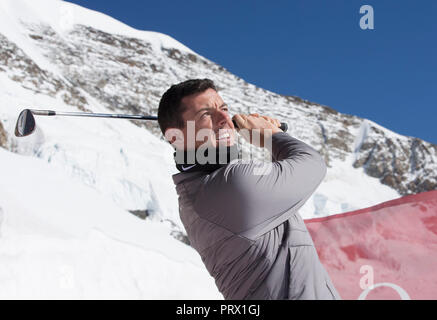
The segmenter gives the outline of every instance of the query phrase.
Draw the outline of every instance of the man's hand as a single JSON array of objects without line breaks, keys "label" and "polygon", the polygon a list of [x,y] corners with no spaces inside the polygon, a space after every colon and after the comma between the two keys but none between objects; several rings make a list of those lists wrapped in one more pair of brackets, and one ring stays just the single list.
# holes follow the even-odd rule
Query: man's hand
[{"label": "man's hand", "polygon": [[237,124],[239,128],[236,128],[239,133],[250,143],[258,147],[264,147],[264,141],[270,138],[275,133],[280,132],[284,132],[278,127],[281,125],[279,120],[266,116],[261,116],[256,113],[251,115],[239,114],[235,115],[233,119]]}]

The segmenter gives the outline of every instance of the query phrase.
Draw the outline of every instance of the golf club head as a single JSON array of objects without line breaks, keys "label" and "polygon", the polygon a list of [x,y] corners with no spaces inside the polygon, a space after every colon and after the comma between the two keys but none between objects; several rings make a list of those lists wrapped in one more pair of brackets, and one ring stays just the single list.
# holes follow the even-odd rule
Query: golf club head
[{"label": "golf club head", "polygon": [[32,134],[34,131],[36,126],[34,117],[30,109],[24,109],[19,115],[17,121],[15,131],[15,135],[18,137],[23,137]]}]

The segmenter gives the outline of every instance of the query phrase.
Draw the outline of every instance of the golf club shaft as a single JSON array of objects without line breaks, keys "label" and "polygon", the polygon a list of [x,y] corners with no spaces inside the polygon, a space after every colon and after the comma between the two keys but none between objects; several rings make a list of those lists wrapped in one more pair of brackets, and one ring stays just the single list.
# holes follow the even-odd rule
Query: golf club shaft
[{"label": "golf club shaft", "polygon": [[[34,115],[51,116],[74,116],[93,117],[112,118],[125,119],[148,120],[159,120],[156,116],[132,115],[118,114],[109,114],[97,113],[75,112],[59,112],[51,110],[42,110],[30,109]],[[287,123],[281,123],[280,129],[285,132],[289,129]],[[233,121],[235,127],[238,127],[235,121]]]},{"label": "golf club shaft", "polygon": [[92,117],[111,118],[126,119],[149,120],[156,120],[159,119],[155,116],[134,115],[116,114],[93,113],[79,112],[60,112],[49,110],[40,110],[30,109],[31,111],[34,115],[51,116],[73,116]]}]

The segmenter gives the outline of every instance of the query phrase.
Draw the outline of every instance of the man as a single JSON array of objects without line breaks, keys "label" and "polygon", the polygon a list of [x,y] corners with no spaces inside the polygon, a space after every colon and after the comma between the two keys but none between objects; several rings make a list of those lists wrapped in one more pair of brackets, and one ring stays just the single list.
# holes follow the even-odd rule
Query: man
[{"label": "man", "polygon": [[[226,105],[218,93],[214,83],[207,79],[194,79],[174,85],[161,97],[158,114],[159,125],[166,138],[175,148],[175,157],[180,173],[173,176],[179,198],[180,216],[191,244],[199,253],[208,271],[215,279],[216,284],[225,299],[341,299],[320,262],[312,240],[298,211],[320,184],[326,173],[326,165],[316,150],[279,129],[279,121],[266,116],[238,114],[233,117],[241,132],[250,132],[245,138],[261,147],[264,141],[271,140],[272,163],[270,169],[261,174],[259,169],[260,161],[243,162],[236,158],[235,128]],[[216,163],[222,158],[225,151],[225,163]],[[254,139],[256,130],[261,140]],[[194,153],[195,157],[191,162],[187,161]],[[205,151],[197,152],[206,145]],[[205,154],[209,160],[205,162]]]}]

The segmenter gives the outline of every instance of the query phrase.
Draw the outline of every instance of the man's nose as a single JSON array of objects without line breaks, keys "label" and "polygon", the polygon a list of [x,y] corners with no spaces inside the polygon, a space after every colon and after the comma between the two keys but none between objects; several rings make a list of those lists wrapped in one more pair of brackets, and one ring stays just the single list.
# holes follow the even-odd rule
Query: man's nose
[{"label": "man's nose", "polygon": [[220,110],[216,112],[216,125],[217,127],[221,127],[225,125],[227,123],[228,119],[228,114],[225,112]]}]

